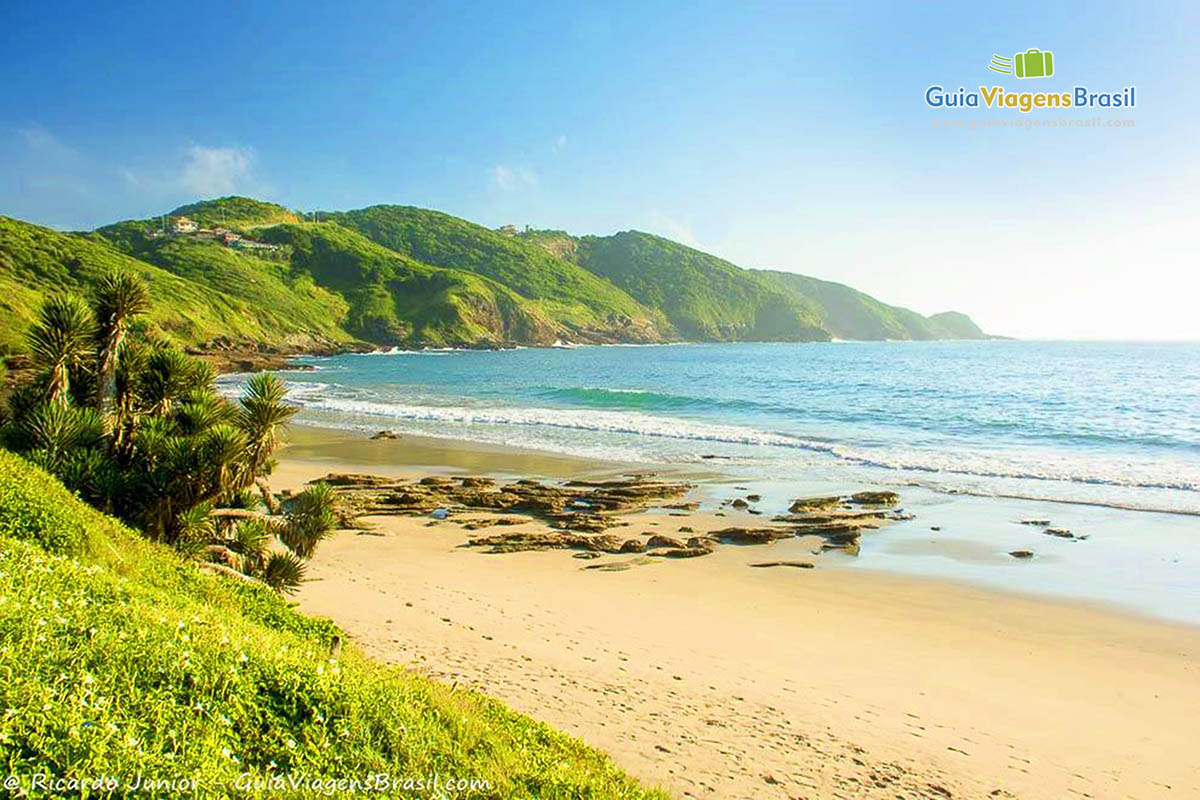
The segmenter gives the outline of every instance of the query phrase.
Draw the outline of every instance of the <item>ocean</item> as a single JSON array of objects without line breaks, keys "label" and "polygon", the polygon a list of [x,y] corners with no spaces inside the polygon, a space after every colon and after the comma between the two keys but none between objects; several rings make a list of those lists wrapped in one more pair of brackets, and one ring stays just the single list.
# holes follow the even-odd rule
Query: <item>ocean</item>
[{"label": "ocean", "polygon": [[[1074,563],[1102,554],[1090,579],[1139,570],[1115,599],[1107,588],[1100,596],[1141,610],[1200,622],[1200,584],[1178,576],[1181,548],[1190,569],[1200,526],[1200,344],[983,341],[786,344],[761,343],[612,346],[494,351],[396,351],[299,360],[315,370],[285,373],[305,423],[367,431],[388,430],[524,447],[642,465],[717,471],[732,485],[752,483],[777,504],[807,492],[889,486],[928,511],[905,533],[889,533],[872,560],[866,542],[860,564],[1060,594],[1095,597],[1075,573],[1016,579],[1005,547],[1036,543],[1051,564],[1068,552]],[[1054,542],[1013,523],[1024,514],[1084,525],[1090,538],[1083,542]],[[932,512],[944,531],[926,549]],[[1118,548],[1095,545],[1107,535]],[[1154,588],[1156,580],[1180,590]]]}]

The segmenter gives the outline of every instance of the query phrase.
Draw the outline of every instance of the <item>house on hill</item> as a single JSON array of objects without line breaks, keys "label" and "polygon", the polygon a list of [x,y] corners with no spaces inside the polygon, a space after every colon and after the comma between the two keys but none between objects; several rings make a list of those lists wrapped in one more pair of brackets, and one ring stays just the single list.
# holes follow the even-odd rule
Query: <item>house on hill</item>
[{"label": "house on hill", "polygon": [[175,233],[180,234],[194,233],[197,229],[197,223],[183,215],[172,220],[172,228]]}]

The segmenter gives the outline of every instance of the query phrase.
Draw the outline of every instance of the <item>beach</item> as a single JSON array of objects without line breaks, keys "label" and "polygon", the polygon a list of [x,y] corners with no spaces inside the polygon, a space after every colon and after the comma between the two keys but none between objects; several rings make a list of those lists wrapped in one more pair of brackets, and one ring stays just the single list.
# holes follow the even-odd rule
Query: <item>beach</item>
[{"label": "beach", "polygon": [[[748,566],[797,551],[794,541],[752,546],[723,545],[704,558],[658,559],[629,554],[577,560],[569,550],[491,554],[461,547],[472,535],[453,516],[439,522],[424,516],[367,516],[370,531],[344,530],[322,544],[297,597],[303,611],[332,619],[368,654],[488,695],[609,753],[621,768],[680,797],[1185,797],[1200,794],[1200,769],[1194,756],[1195,720],[1200,717],[1200,629],[1095,604],[1010,593],[960,583],[847,567],[847,559],[815,555],[812,569]],[[298,428],[273,477],[274,489],[293,489],[331,472],[360,472],[412,480],[430,474],[536,476],[545,481],[619,476],[623,465],[515,449],[404,436],[399,441],[369,441],[361,434]],[[630,515],[630,531],[670,534],[685,525],[699,534],[730,522],[702,508],[685,519],[659,510]],[[588,566],[632,561],[630,568],[610,572]],[[693,470],[698,494],[712,476]]]}]

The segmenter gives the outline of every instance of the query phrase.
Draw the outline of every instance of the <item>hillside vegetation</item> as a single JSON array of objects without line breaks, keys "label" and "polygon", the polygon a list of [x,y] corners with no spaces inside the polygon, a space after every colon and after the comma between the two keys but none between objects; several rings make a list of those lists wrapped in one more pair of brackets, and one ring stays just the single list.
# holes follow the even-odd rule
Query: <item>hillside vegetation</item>
[{"label": "hillside vegetation", "polygon": [[468,271],[430,266],[378,244],[352,230],[330,222],[280,225],[261,232],[263,240],[292,248],[292,269],[310,277],[316,284],[342,297],[349,308],[344,327],[351,335],[373,342],[389,344],[405,343],[444,346],[517,343],[550,344],[568,332],[537,305],[500,283]]},{"label": "hillside vegetation", "polygon": [[[205,349],[265,349],[288,352],[388,346],[496,346],[623,342],[774,340],[986,338],[968,317],[951,311],[929,317],[881,302],[852,288],[791,273],[750,270],[664,238],[634,231],[607,236],[574,237],[562,231],[496,231],[437,211],[385,204],[344,212],[320,212],[319,223],[279,205],[242,197],[227,197],[184,205],[161,217],[115,223],[92,233],[64,233],[0,216],[0,354],[20,352],[20,335],[49,289],[66,288],[88,294],[98,277],[115,269],[131,269],[150,284],[155,302],[144,322],[177,344]],[[185,215],[204,229],[222,228],[240,233],[251,246],[235,250],[211,235],[171,234],[170,220]]]},{"label": "hillside vegetation", "polygon": [[752,274],[726,261],[663,238],[631,230],[608,237],[585,236],[579,239],[574,257],[580,265],[608,279],[648,307],[661,310],[683,338],[704,341],[767,340],[798,341],[821,341],[829,338],[819,319],[800,299],[775,291],[756,280]]},{"label": "hillside vegetation", "polygon": [[[333,653],[334,625],[300,615],[267,587],[202,573],[166,547],[150,542],[78,500],[49,474],[0,449],[0,708],[0,761],[7,775],[50,773],[67,779],[109,776],[120,783],[108,791],[62,791],[52,795],[124,796],[135,779],[177,781],[145,795],[338,797],[335,780],[385,774],[392,784],[375,784],[378,796],[436,795],[429,786],[402,783],[440,776],[442,795],[461,797],[589,798],[661,796],[638,787],[598,752],[473,692],[450,688],[396,668],[370,661],[352,647]],[[446,779],[475,779],[448,791]],[[304,781],[297,786],[268,783],[272,779]]]},{"label": "hillside vegetation", "polygon": [[493,279],[535,303],[549,315],[591,340],[656,341],[663,337],[656,316],[610,282],[533,244],[439,212],[403,206],[375,206],[365,209],[321,216],[356,230],[381,245],[428,264],[465,270]]},{"label": "hillside vegetation", "polygon": [[888,340],[978,339],[987,337],[967,316],[956,312],[947,312],[926,317],[908,309],[889,305],[845,285],[787,272],[758,270],[751,272],[766,285],[809,305],[820,318],[822,326],[837,338],[860,340]]},{"label": "hillside vegetation", "polygon": [[[169,339],[190,346],[221,340],[283,347],[304,348],[348,342],[352,339],[337,326],[339,311],[336,300],[299,286],[270,285],[259,265],[235,261],[230,268],[243,271],[228,281],[222,281],[222,255],[214,249],[197,252],[181,247],[160,267],[125,253],[100,236],[62,233],[10,218],[0,218],[0,353],[22,352],[22,336],[44,298],[59,290],[75,290],[88,296],[100,278],[114,271],[127,270],[141,277],[149,286],[153,301],[144,323]],[[300,314],[297,308],[307,305],[309,309]]]}]

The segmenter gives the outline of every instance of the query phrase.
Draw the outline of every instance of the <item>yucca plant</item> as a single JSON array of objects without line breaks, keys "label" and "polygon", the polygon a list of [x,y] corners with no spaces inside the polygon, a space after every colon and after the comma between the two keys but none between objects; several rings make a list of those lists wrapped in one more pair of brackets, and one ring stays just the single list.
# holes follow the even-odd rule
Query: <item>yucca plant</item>
[{"label": "yucca plant", "polygon": [[242,396],[239,400],[234,422],[247,437],[246,458],[243,463],[243,472],[239,477],[239,485],[248,486],[269,471],[272,455],[279,444],[281,427],[285,425],[297,411],[297,407],[286,404],[286,385],[272,374],[259,374],[251,377]]},{"label": "yucca plant", "polygon": [[150,308],[150,297],[148,288],[141,279],[127,272],[113,272],[103,277],[98,284],[95,301],[96,345],[98,352],[97,377],[97,407],[102,413],[111,414],[116,398],[116,376],[119,360],[125,347],[126,337],[135,318]]},{"label": "yucca plant", "polygon": [[197,558],[212,541],[216,529],[210,515],[211,507],[205,503],[185,510],[177,516],[175,526],[176,530],[175,545],[176,549],[189,558]]},{"label": "yucca plant", "polygon": [[295,592],[304,580],[305,566],[302,560],[292,553],[275,552],[270,555],[263,567],[261,577],[264,583],[281,593],[289,594]]},{"label": "yucca plant", "polygon": [[47,299],[40,310],[39,317],[26,336],[29,350],[36,365],[44,371],[44,397],[55,405],[64,406],[69,403],[72,371],[84,367],[94,354],[95,321],[91,309],[75,294],[56,294]]},{"label": "yucca plant", "polygon": [[243,557],[244,571],[252,575],[262,570],[268,558],[268,549],[273,535],[271,528],[266,520],[259,518],[247,518],[238,522],[232,529],[232,535],[228,543],[229,548]]},{"label": "yucca plant", "polygon": [[318,544],[332,532],[335,524],[333,509],[334,493],[326,483],[316,483],[297,495],[288,503],[286,519],[286,524],[280,534],[280,540],[288,549],[301,558],[306,560],[312,557]]}]

